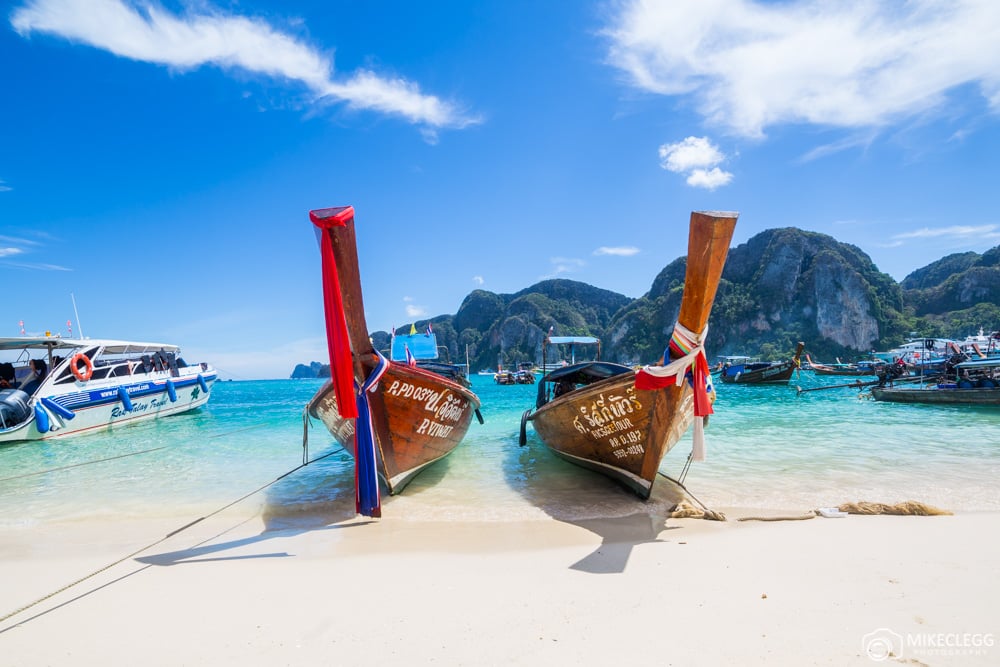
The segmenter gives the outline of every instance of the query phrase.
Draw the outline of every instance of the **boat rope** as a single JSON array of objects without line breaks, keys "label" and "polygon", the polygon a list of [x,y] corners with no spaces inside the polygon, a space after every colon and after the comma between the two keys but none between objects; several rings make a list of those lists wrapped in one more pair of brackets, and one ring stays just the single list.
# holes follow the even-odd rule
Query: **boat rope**
[{"label": "boat rope", "polygon": [[[154,452],[160,450],[164,449],[168,446],[161,446],[159,447],[133,452],[118,455],[69,465],[2,478],[0,478],[0,482],[5,482],[35,476],[43,475],[93,464],[102,463],[118,459]],[[205,439],[217,438],[262,427],[266,424],[262,423],[257,425],[234,430],[209,436]]]},{"label": "boat rope", "polygon": [[684,486],[682,482],[667,475],[659,471],[656,473],[681,489],[687,497],[694,501],[701,509],[693,507],[687,503],[683,502],[678,503],[671,511],[669,515],[672,518],[700,518],[719,521],[726,521],[725,515],[721,512],[716,511],[709,508]]},{"label": "boat rope", "polygon": [[123,454],[111,457],[83,462],[55,468],[32,472],[4,478],[0,478],[0,482],[8,481],[57,472],[83,466],[110,461],[137,455],[149,453],[166,448],[165,446]]},{"label": "boat rope", "polygon": [[[229,503],[172,531],[161,538],[59,588],[0,617],[0,624],[29,609],[122,563],[129,560],[177,535],[202,521],[218,514],[264,490],[304,467],[308,463],[303,463],[277,477],[273,480]],[[311,463],[321,460],[337,453],[338,449],[334,449],[329,452],[309,461]],[[11,628],[0,629],[1,634]]]}]

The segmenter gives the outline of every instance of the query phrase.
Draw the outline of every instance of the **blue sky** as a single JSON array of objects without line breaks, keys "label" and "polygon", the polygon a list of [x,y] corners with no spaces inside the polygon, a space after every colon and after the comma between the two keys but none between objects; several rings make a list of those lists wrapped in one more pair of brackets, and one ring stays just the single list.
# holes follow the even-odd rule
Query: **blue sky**
[{"label": "blue sky", "polygon": [[470,290],[512,293],[547,278],[566,277],[638,298],[663,266],[685,253],[687,221],[691,210],[739,210],[735,244],[771,227],[797,226],[855,244],[896,280],[950,252],[983,251],[1000,244],[1000,215],[995,204],[1000,142],[1000,4],[990,0],[795,2],[708,0],[667,2],[455,1],[130,2],[121,0],[33,0],[8,6],[0,34],[0,277],[6,285],[0,335],[65,330],[75,298],[84,335],[178,343],[189,360],[208,360],[235,379],[287,377],[296,363],[325,359],[319,255],[308,210],[341,205],[355,206],[368,325],[373,331],[456,311]]}]

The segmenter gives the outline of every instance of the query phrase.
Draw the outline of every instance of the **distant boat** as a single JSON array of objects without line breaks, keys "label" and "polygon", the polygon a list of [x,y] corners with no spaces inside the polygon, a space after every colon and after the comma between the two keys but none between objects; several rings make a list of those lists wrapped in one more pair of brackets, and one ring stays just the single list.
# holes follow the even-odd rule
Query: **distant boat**
[{"label": "distant boat", "polygon": [[[707,323],[737,218],[736,213],[696,212],[691,214],[686,274],[680,313],[671,341],[667,365],[636,370],[628,366],[596,360],[567,365],[545,375],[539,383],[535,408],[522,414],[520,444],[527,443],[526,424],[531,422],[540,439],[557,456],[615,479],[644,499],[649,498],[662,458],[694,422],[700,428],[703,417],[711,412],[710,376],[700,340]],[[581,337],[547,337],[547,344],[589,344]],[[700,448],[700,429],[695,431],[695,447]],[[691,383],[684,377],[691,372]],[[588,341],[598,345],[596,337]]]},{"label": "distant boat", "polygon": [[467,386],[418,365],[392,361],[373,350],[365,319],[354,227],[354,209],[350,206],[310,211],[310,219],[321,230],[327,333],[331,356],[331,380],[321,388],[307,405],[308,414],[321,419],[334,438],[355,458],[357,469],[356,505],[359,513],[370,516],[381,516],[381,509],[377,478],[381,478],[391,494],[399,493],[419,472],[451,453],[464,437],[474,415],[479,416],[480,400]]},{"label": "distant boat", "polygon": [[864,360],[848,364],[839,363],[835,364],[817,364],[811,360],[810,355],[806,354],[807,367],[817,375],[844,376],[876,376],[886,368],[887,364],[881,360]]},{"label": "distant boat", "polygon": [[[21,336],[16,338],[0,338],[0,442],[60,438],[189,411],[205,405],[218,375],[209,363],[189,364],[180,357],[180,350],[176,345],[100,339]],[[40,379],[29,376],[33,365],[40,371]]]},{"label": "distant boat", "polygon": [[888,402],[957,405],[973,405],[1000,406],[1000,357],[967,360],[956,364],[942,376],[922,386],[914,386],[910,384],[894,386],[871,387],[871,395],[876,401]]},{"label": "distant boat", "polygon": [[804,342],[799,342],[795,353],[790,360],[774,362],[755,361],[748,357],[731,356],[723,358],[724,362],[719,374],[720,378],[724,383],[737,384],[771,384],[788,383],[794,372],[801,367],[800,359],[804,346]]}]

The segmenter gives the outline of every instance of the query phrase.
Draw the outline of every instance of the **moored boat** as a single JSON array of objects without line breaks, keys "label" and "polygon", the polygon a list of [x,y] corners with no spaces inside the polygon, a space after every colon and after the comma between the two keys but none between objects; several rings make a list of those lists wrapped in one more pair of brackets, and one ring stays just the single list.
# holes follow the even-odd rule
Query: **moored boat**
[{"label": "moored boat", "polygon": [[812,371],[817,375],[844,376],[877,376],[886,368],[887,364],[883,361],[878,359],[872,360],[862,360],[855,363],[819,364],[812,361],[810,355],[806,353],[807,368]]},{"label": "moored boat", "polygon": [[419,472],[448,455],[461,442],[480,406],[479,398],[467,387],[425,368],[389,360],[373,349],[366,325],[357,253],[353,206],[310,211],[310,219],[320,230],[328,346],[331,360],[331,380],[318,391],[307,406],[307,413],[321,420],[337,442],[355,458],[357,469],[356,500],[357,512],[369,516],[381,516],[378,478],[384,482],[390,493],[399,493]]},{"label": "moored boat", "polygon": [[754,361],[746,357],[730,357],[728,362],[724,364],[719,374],[720,379],[725,383],[734,384],[777,384],[788,383],[795,371],[801,368],[801,354],[805,343],[799,342],[795,353],[791,359],[783,361],[771,362]]},{"label": "moored boat", "polygon": [[208,400],[218,373],[206,362],[188,366],[176,345],[101,339],[21,336],[0,340],[0,443],[57,438],[107,429],[141,421],[185,412],[203,406]]},{"label": "moored boat", "polygon": [[953,365],[949,364],[944,374],[925,384],[918,386],[911,384],[887,386],[873,386],[870,391],[875,400],[885,402],[955,405],[973,405],[1000,406],[1000,357],[990,357],[963,361]]},{"label": "moored boat", "polygon": [[537,435],[553,453],[575,464],[600,472],[628,487],[643,499],[649,498],[662,458],[694,422],[696,459],[702,459],[701,422],[711,411],[710,377],[702,343],[712,305],[737,218],[735,213],[695,212],[691,215],[686,273],[680,313],[668,349],[660,366],[635,369],[624,365],[596,360],[571,364],[551,372],[540,380],[535,408],[522,415],[520,443],[527,443],[526,424],[531,422]]}]

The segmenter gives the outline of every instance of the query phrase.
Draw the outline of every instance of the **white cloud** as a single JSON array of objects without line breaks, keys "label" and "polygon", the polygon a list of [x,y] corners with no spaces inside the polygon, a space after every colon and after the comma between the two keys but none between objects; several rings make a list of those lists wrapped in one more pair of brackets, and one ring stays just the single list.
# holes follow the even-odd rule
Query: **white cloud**
[{"label": "white cloud", "polygon": [[681,141],[670,144],[664,144],[659,147],[659,154],[661,167],[671,172],[688,174],[687,183],[693,187],[700,187],[712,190],[720,186],[728,184],[732,179],[733,175],[720,169],[716,166],[727,158],[707,137],[696,137],[690,136]]},{"label": "white cloud", "polygon": [[22,249],[14,247],[0,247],[0,258],[5,257],[21,254],[24,252]]},{"label": "white cloud", "polygon": [[410,304],[405,307],[406,315],[411,318],[418,318],[426,316],[428,311],[422,306]]},{"label": "white cloud", "polygon": [[475,284],[480,286],[484,284],[484,278],[481,276],[477,275],[472,277],[472,279]]},{"label": "white cloud", "polygon": [[581,270],[587,264],[583,260],[575,258],[555,257],[549,259],[553,266],[552,275],[558,275],[566,273],[573,273]]},{"label": "white cloud", "polygon": [[696,169],[691,172],[686,181],[688,185],[713,190],[720,186],[728,184],[732,179],[732,174],[728,172],[723,171],[716,167],[709,170],[701,169]]},{"label": "white cloud", "polygon": [[648,92],[671,96],[690,95],[697,110],[708,122],[742,136],[761,137],[768,126],[785,123],[804,123],[843,128],[883,127],[897,120],[938,110],[948,112],[947,94],[960,86],[976,85],[988,105],[1000,112],[1000,76],[997,69],[996,35],[1000,33],[1000,3],[980,0],[924,0],[904,3],[893,0],[875,0],[833,3],[822,0],[770,3],[747,0],[710,0],[688,1],[626,0],[605,33],[610,40],[609,61],[626,73],[633,85]]},{"label": "white cloud", "polygon": [[30,270],[47,271],[56,271],[69,272],[74,270],[60,265],[41,263],[27,263],[5,262],[6,266]]},{"label": "white cloud", "polygon": [[892,238],[897,240],[948,237],[954,239],[959,238],[986,239],[1000,236],[1000,232],[996,231],[998,226],[993,224],[975,226],[961,225],[937,228],[924,228],[910,232],[896,234]]},{"label": "white cloud", "polygon": [[609,247],[603,246],[596,249],[592,254],[599,256],[609,255],[614,256],[631,256],[640,252],[639,248],[630,246],[614,247]]},{"label": "white cloud", "polygon": [[[30,0],[11,14],[11,25],[24,38],[35,32],[50,34],[105,50],[122,57],[183,70],[212,65],[225,69],[232,68],[304,84],[321,101],[343,102],[351,107],[402,116],[409,121],[431,128],[459,128],[479,122],[451,103],[421,92],[417,84],[398,77],[383,77],[371,71],[360,70],[346,77],[335,77],[332,60],[314,47],[274,28],[262,19],[225,14],[220,9],[177,15],[151,4],[134,6],[123,0]],[[433,130],[427,129],[428,137],[433,140]]]},{"label": "white cloud", "polygon": [[11,191],[12,189],[10,186],[6,185],[5,181],[2,179],[0,179],[0,192]]},{"label": "white cloud", "polygon": [[664,144],[659,147],[659,154],[663,168],[676,173],[683,173],[696,168],[702,168],[716,165],[723,161],[725,157],[719,149],[706,137],[696,137],[690,136],[680,142],[669,144]]}]

